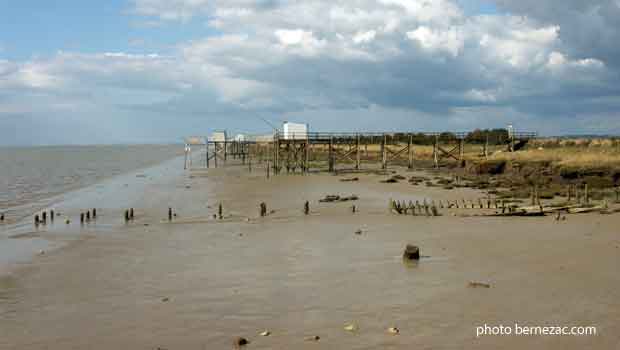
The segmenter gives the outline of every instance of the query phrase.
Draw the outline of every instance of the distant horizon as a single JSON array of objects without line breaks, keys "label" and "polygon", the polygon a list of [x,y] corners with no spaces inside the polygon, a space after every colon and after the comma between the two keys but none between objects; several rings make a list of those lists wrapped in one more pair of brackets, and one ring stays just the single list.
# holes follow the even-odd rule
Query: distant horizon
[{"label": "distant horizon", "polygon": [[[106,146],[147,146],[151,145],[155,146],[176,145],[183,146],[184,142],[181,140],[174,142],[173,141],[154,143],[95,143],[91,144],[85,143],[48,144],[18,144],[6,145],[0,144],[0,148],[13,148],[60,147],[85,146],[89,147]],[[542,139],[560,138],[569,139],[590,138],[594,139],[598,138],[605,139],[609,139],[620,138],[620,134],[567,134],[565,135],[539,135],[535,138]],[[192,136],[207,137],[210,135],[187,135],[187,137]],[[397,133],[400,131],[389,131],[388,133]],[[431,131],[434,132],[451,132],[449,131]],[[463,130],[464,131],[451,131],[454,132],[468,132]],[[376,132],[381,133],[381,131],[368,131],[371,132]],[[256,134],[245,134],[248,135],[258,135]],[[328,131],[319,131],[323,133]],[[416,131],[420,133],[425,131]],[[337,133],[339,131],[333,131]]]}]

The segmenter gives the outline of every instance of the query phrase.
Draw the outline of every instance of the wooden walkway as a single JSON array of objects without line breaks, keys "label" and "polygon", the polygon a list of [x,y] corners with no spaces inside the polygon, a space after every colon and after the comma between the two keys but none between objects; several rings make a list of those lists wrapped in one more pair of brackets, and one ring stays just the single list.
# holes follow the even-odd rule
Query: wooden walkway
[{"label": "wooden walkway", "polygon": [[[246,140],[226,140],[216,141],[201,137],[193,137],[186,139],[186,168],[191,167],[191,146],[204,147],[205,157],[202,163],[207,169],[212,164],[216,167],[221,163],[225,163],[229,158],[240,159],[251,168],[253,159],[260,163],[267,162],[267,168],[272,170],[274,174],[280,174],[284,169],[288,173],[307,173],[316,162],[326,162],[328,171],[335,172],[337,163],[351,164],[355,170],[361,170],[363,155],[365,164],[373,161],[380,164],[381,169],[387,169],[390,164],[406,163],[409,168],[413,168],[415,159],[415,148],[423,145],[432,147],[432,159],[435,167],[439,167],[444,160],[453,160],[462,163],[466,144],[475,145],[481,149],[481,155],[488,156],[489,144],[505,146],[507,151],[514,151],[523,147],[529,140],[538,137],[536,132],[517,132],[498,138],[497,133],[471,132],[383,132],[359,133],[310,132],[300,135],[287,135],[277,131],[270,140],[260,140],[250,137]],[[377,157],[369,159],[369,146],[379,151],[371,150]],[[471,136],[476,135],[476,140]]]}]

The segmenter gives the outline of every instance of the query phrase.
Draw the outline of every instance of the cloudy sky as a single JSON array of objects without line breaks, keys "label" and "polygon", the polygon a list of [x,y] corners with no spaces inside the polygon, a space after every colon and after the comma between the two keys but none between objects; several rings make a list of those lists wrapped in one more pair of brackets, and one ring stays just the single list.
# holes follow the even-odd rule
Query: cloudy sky
[{"label": "cloudy sky", "polygon": [[620,134],[620,0],[303,0],[112,0],[97,2],[78,0],[0,0],[0,144],[141,143],[178,141],[187,134],[206,134],[215,128],[258,133],[271,131],[263,118],[277,125],[284,120],[308,122],[315,131],[423,131],[466,130],[515,124],[515,128],[550,135],[571,133]]}]

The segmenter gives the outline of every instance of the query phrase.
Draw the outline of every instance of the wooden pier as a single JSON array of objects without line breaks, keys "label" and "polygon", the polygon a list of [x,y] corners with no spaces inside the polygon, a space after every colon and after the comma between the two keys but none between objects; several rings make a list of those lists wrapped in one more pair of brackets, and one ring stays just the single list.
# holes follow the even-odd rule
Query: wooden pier
[{"label": "wooden pier", "polygon": [[490,146],[503,147],[507,151],[515,151],[521,148],[531,139],[537,137],[536,132],[513,132],[509,135],[498,135],[492,132],[411,132],[351,133],[309,132],[302,135],[287,135],[278,131],[268,138],[249,137],[244,140],[210,140],[204,137],[193,137],[186,139],[186,155],[185,168],[191,168],[191,146],[204,148],[205,153],[202,165],[207,168],[226,163],[229,157],[242,160],[242,164],[249,162],[250,170],[252,160],[260,164],[267,162],[267,167],[271,168],[274,174],[287,173],[306,173],[312,170],[319,170],[327,164],[327,171],[332,172],[339,170],[337,165],[347,165],[349,170],[362,170],[362,165],[373,163],[385,170],[391,165],[405,165],[409,168],[413,168],[417,159],[416,147],[432,147],[432,164],[437,168],[452,161],[462,166],[466,146],[479,148],[481,156],[488,157]]}]

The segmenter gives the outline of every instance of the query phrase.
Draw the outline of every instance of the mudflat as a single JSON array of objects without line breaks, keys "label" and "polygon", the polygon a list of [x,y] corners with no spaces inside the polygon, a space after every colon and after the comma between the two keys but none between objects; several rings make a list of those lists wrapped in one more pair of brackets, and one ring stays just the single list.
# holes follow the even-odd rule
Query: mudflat
[{"label": "mudflat", "polygon": [[[568,215],[565,221],[549,217],[461,217],[465,209],[439,209],[441,216],[396,215],[388,211],[388,200],[477,200],[486,194],[472,189],[413,186],[406,182],[382,183],[386,175],[355,174],[359,181],[339,181],[351,175],[336,176],[325,174],[267,176],[259,164],[251,174],[246,167],[232,163],[225,167],[147,179],[143,193],[132,193],[131,204],[136,210],[136,218],[125,225],[121,219],[124,208],[111,206],[98,211],[97,222],[80,228],[77,239],[60,249],[42,254],[0,279],[0,349],[232,349],[235,337],[245,337],[250,349],[461,349],[465,348],[506,349],[540,348],[551,349],[614,349],[620,347],[620,214],[604,215],[596,213]],[[577,336],[539,335],[477,335],[477,327],[486,326],[595,326],[597,335]],[[407,243],[419,246],[421,258],[416,264],[403,261],[402,254]],[[358,196],[356,201],[318,202],[329,194]],[[259,217],[259,204],[265,202],[268,216]],[[170,206],[176,214],[171,223],[166,215]],[[304,215],[304,201],[309,201],[310,214]],[[418,173],[395,169],[408,177]],[[59,224],[55,234],[62,238],[62,228]],[[221,203],[223,219],[216,218]]]}]

